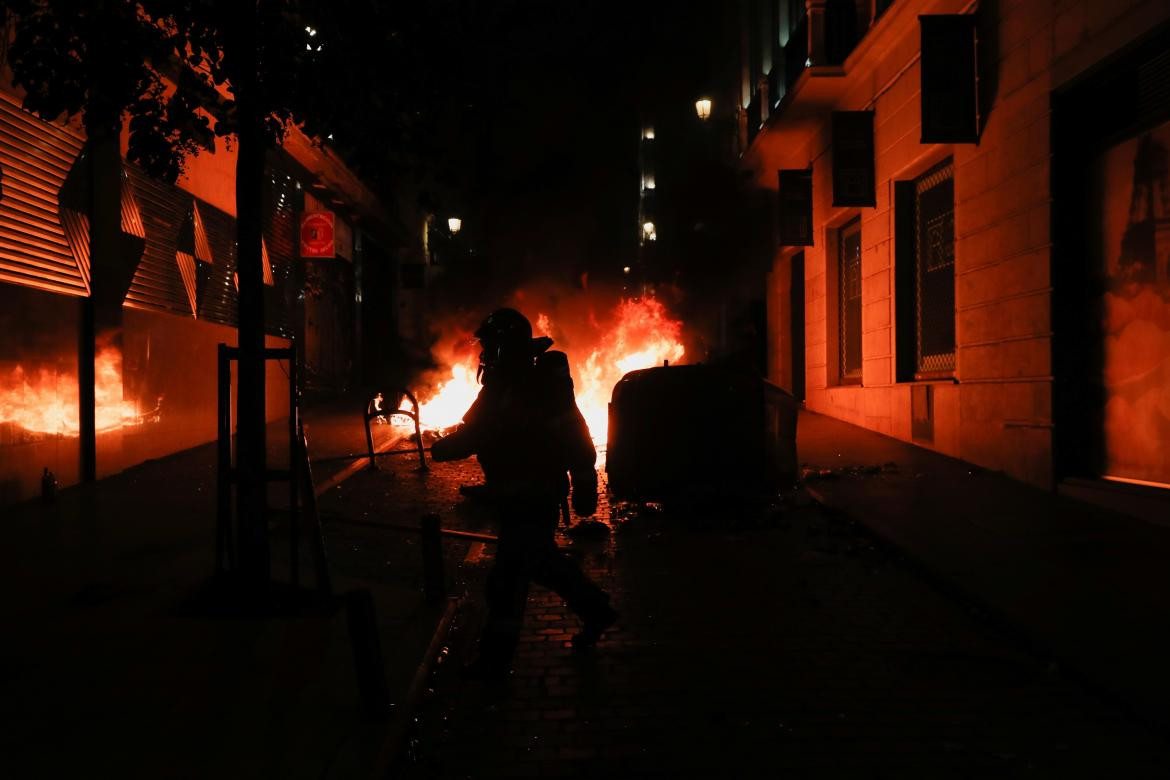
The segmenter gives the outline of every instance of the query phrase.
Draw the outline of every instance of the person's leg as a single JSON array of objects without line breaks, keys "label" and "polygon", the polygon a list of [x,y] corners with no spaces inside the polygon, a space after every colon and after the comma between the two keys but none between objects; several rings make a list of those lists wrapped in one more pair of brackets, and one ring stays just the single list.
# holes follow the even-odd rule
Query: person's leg
[{"label": "person's leg", "polygon": [[610,600],[608,594],[589,578],[573,560],[556,548],[555,543],[545,556],[541,566],[533,573],[533,581],[556,592],[568,605],[570,609],[584,619],[606,611]]},{"label": "person's leg", "polygon": [[574,644],[581,646],[593,645],[605,630],[615,622],[617,614],[610,605],[609,595],[587,576],[574,560],[560,550],[555,541],[555,525],[558,509],[554,508],[552,512],[553,522],[540,525],[533,541],[533,565],[529,574],[531,580],[556,592],[581,619],[584,625],[583,630],[573,637]]},{"label": "person's leg", "polygon": [[488,675],[505,674],[510,666],[521,628],[528,591],[528,575],[525,557],[524,540],[508,517],[501,525],[494,564],[487,578],[485,589],[487,616],[479,639],[479,657],[474,666],[473,672]]}]

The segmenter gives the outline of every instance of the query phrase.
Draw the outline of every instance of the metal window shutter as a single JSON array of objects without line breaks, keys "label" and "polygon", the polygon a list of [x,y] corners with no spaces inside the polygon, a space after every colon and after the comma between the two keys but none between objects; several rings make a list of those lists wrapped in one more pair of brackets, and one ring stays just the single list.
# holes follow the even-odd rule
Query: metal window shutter
[{"label": "metal window shutter", "polygon": [[291,285],[297,251],[297,203],[298,195],[293,178],[277,168],[269,168],[266,172],[266,182],[263,224],[263,233],[271,268],[271,286],[265,288],[265,319],[267,332],[287,338],[293,336],[293,327],[286,293]]},{"label": "metal window shutter", "polygon": [[145,248],[125,300],[127,306],[192,316],[190,300],[177,260],[179,232],[191,208],[192,196],[176,187],[152,178],[134,166],[128,166],[129,180],[123,183],[132,188],[145,230]]},{"label": "metal window shutter", "polygon": [[88,296],[88,286],[66,239],[59,214],[58,193],[84,142],[76,133],[43,121],[22,110],[12,96],[0,92],[0,281],[8,282],[76,296]]},{"label": "metal window shutter", "polygon": [[198,317],[202,319],[233,327],[237,325],[238,300],[233,280],[236,268],[236,220],[231,215],[200,201],[198,207],[212,259],[211,263],[198,262],[199,288]]}]

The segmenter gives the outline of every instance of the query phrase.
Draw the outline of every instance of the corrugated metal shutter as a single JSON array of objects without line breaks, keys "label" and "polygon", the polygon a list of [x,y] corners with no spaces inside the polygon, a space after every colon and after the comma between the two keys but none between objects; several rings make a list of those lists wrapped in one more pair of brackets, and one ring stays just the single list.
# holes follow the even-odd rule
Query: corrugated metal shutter
[{"label": "corrugated metal shutter", "polygon": [[136,198],[145,230],[145,248],[124,303],[131,307],[171,312],[191,316],[192,310],[190,299],[177,260],[179,232],[192,206],[192,196],[176,187],[151,178],[139,169],[131,167],[128,183]]},{"label": "corrugated metal shutter", "polygon": [[234,327],[237,323],[237,295],[233,280],[236,268],[236,220],[230,215],[200,201],[198,207],[211,257],[212,263],[197,262],[199,292],[198,299],[198,318]]},{"label": "corrugated metal shutter", "polygon": [[88,294],[88,285],[70,249],[59,217],[58,193],[83,144],[82,139],[75,133],[42,121],[21,109],[13,97],[0,92],[0,280],[83,297]]},{"label": "corrugated metal shutter", "polygon": [[[84,150],[73,164],[59,192],[59,216],[66,238],[86,285],[90,287],[91,275],[89,207],[91,196],[92,169],[90,157]],[[120,200],[121,210],[120,224],[123,236],[116,250],[119,254],[106,268],[107,273],[121,275],[121,289],[126,290],[141,259],[145,240],[145,230],[128,167],[123,164],[121,172]]]},{"label": "corrugated metal shutter", "polygon": [[199,263],[210,265],[214,262],[197,202],[192,201],[178,236],[176,259],[187,293],[192,315],[197,317],[201,293],[200,274],[198,268]]},{"label": "corrugated metal shutter", "polygon": [[297,251],[297,214],[300,194],[291,175],[278,169],[270,168],[267,172],[265,194],[263,233],[271,270],[271,287],[265,289],[265,311],[266,329],[271,333],[285,337],[292,337],[293,332],[288,293],[292,284],[294,267]]}]

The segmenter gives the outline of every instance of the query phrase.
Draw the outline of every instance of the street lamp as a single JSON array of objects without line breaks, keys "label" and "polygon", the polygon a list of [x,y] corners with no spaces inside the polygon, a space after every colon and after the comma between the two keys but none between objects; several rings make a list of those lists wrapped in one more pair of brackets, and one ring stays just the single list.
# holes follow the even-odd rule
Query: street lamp
[{"label": "street lamp", "polygon": [[642,226],[645,240],[651,241],[655,241],[657,237],[656,232],[656,227],[652,221],[645,221]]},{"label": "street lamp", "polygon": [[453,235],[457,234],[460,230],[462,225],[462,220],[456,217],[450,217],[447,221],[450,233]]},{"label": "street lamp", "polygon": [[696,112],[700,120],[706,121],[710,117],[712,102],[709,98],[699,98],[695,103]]}]

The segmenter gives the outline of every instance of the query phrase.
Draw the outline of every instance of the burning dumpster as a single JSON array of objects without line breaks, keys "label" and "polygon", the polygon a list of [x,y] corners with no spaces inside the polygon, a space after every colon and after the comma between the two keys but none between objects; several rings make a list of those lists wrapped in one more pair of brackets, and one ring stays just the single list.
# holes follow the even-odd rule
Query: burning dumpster
[{"label": "burning dumpster", "polygon": [[776,488],[796,479],[797,463],[795,440],[797,404],[791,395],[764,379],[706,365],[659,366],[628,373],[615,385],[609,407],[609,429],[606,462],[610,490],[618,497],[639,500],[665,500],[695,496],[744,496]]}]

